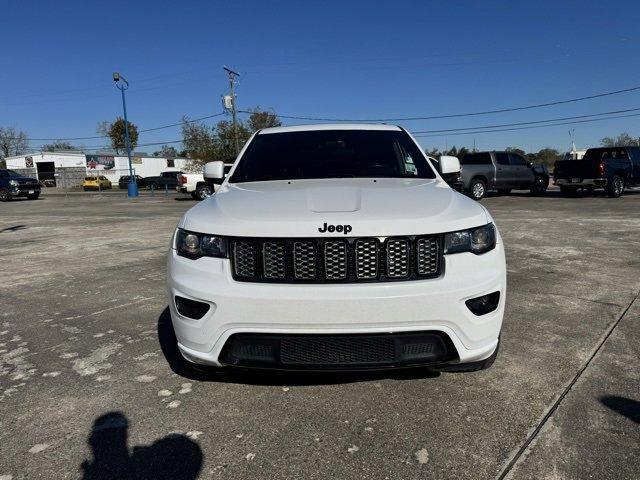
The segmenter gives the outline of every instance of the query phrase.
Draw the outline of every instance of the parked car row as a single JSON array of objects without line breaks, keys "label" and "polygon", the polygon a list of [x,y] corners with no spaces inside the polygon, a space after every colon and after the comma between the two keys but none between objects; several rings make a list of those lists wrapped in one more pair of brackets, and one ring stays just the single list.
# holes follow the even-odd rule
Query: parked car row
[{"label": "parked car row", "polygon": [[[640,147],[615,147],[613,148],[592,148],[585,151],[584,156],[574,156],[569,159],[556,161],[552,176],[545,164],[535,164],[518,153],[507,151],[498,151],[476,152],[468,154],[460,159],[461,169],[459,176],[449,178],[442,176],[451,186],[477,200],[481,199],[490,191],[496,191],[500,194],[507,194],[514,190],[528,190],[534,195],[544,195],[552,179],[555,185],[559,186],[562,194],[566,196],[574,196],[579,190],[592,191],[603,188],[610,197],[619,197],[626,188],[640,185]],[[438,169],[436,159],[431,161]]]}]

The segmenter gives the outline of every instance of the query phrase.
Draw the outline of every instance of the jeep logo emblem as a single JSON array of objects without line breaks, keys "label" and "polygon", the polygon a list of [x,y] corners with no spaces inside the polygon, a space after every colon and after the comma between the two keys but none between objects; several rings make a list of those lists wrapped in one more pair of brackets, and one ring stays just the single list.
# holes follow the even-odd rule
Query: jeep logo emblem
[{"label": "jeep logo emblem", "polygon": [[327,232],[332,233],[334,232],[343,233],[346,235],[352,231],[352,225],[329,225],[325,222],[322,227],[318,228],[319,233],[325,233]]}]

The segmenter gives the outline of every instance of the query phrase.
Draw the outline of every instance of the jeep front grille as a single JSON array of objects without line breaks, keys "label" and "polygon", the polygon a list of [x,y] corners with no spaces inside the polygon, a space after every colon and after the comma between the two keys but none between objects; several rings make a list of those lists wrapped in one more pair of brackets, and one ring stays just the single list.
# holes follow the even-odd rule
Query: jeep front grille
[{"label": "jeep front grille", "polygon": [[312,238],[300,239],[230,238],[232,272],[234,280],[252,282],[305,283],[348,283],[372,281],[381,282],[403,280],[414,280],[437,277],[442,273],[442,244],[441,236],[417,236],[380,238],[354,238],[336,239]]}]

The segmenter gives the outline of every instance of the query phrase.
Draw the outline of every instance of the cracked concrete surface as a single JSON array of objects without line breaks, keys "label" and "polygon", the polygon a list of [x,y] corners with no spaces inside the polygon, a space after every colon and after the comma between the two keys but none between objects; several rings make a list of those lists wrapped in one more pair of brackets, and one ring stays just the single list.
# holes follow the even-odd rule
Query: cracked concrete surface
[{"label": "cracked concrete surface", "polygon": [[[519,194],[485,199],[506,243],[509,274],[508,300],[500,355],[491,370],[469,374],[434,374],[424,371],[355,375],[263,375],[231,374],[186,378],[167,363],[164,259],[173,227],[192,202],[160,197],[129,200],[117,195],[46,196],[35,202],[19,201],[0,205],[0,253],[4,273],[0,293],[0,478],[79,478],[83,472],[102,472],[105,478],[128,463],[112,458],[114,442],[126,442],[127,461],[158,479],[162,477],[162,458],[170,458],[182,473],[172,478],[396,478],[517,479],[640,478],[640,438],[639,434],[640,306],[637,300],[621,320],[620,315],[640,290],[640,193],[631,192],[619,200],[598,196],[564,200],[553,192],[541,199]],[[578,373],[582,372],[548,418],[544,418]],[[619,318],[619,322],[594,356],[606,333]],[[19,224],[23,229],[2,230]]]}]

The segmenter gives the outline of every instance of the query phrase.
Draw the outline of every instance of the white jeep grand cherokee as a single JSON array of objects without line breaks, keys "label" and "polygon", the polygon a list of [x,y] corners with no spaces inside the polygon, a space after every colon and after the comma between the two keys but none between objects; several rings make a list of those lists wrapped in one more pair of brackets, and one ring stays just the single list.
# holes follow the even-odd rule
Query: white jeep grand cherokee
[{"label": "white jeep grand cherokee", "polygon": [[[188,211],[179,223],[168,258],[168,283],[170,312],[180,351],[189,362],[203,365],[252,367],[299,370],[329,370],[424,366],[450,371],[469,371],[490,367],[497,354],[505,302],[506,272],[503,243],[488,211],[483,206],[450,188],[429,162],[414,139],[401,127],[382,125],[317,125],[263,129],[252,136],[217,193]],[[441,157],[440,172],[453,173],[460,168],[456,157]],[[205,165],[205,177],[223,178],[222,161]]]}]

